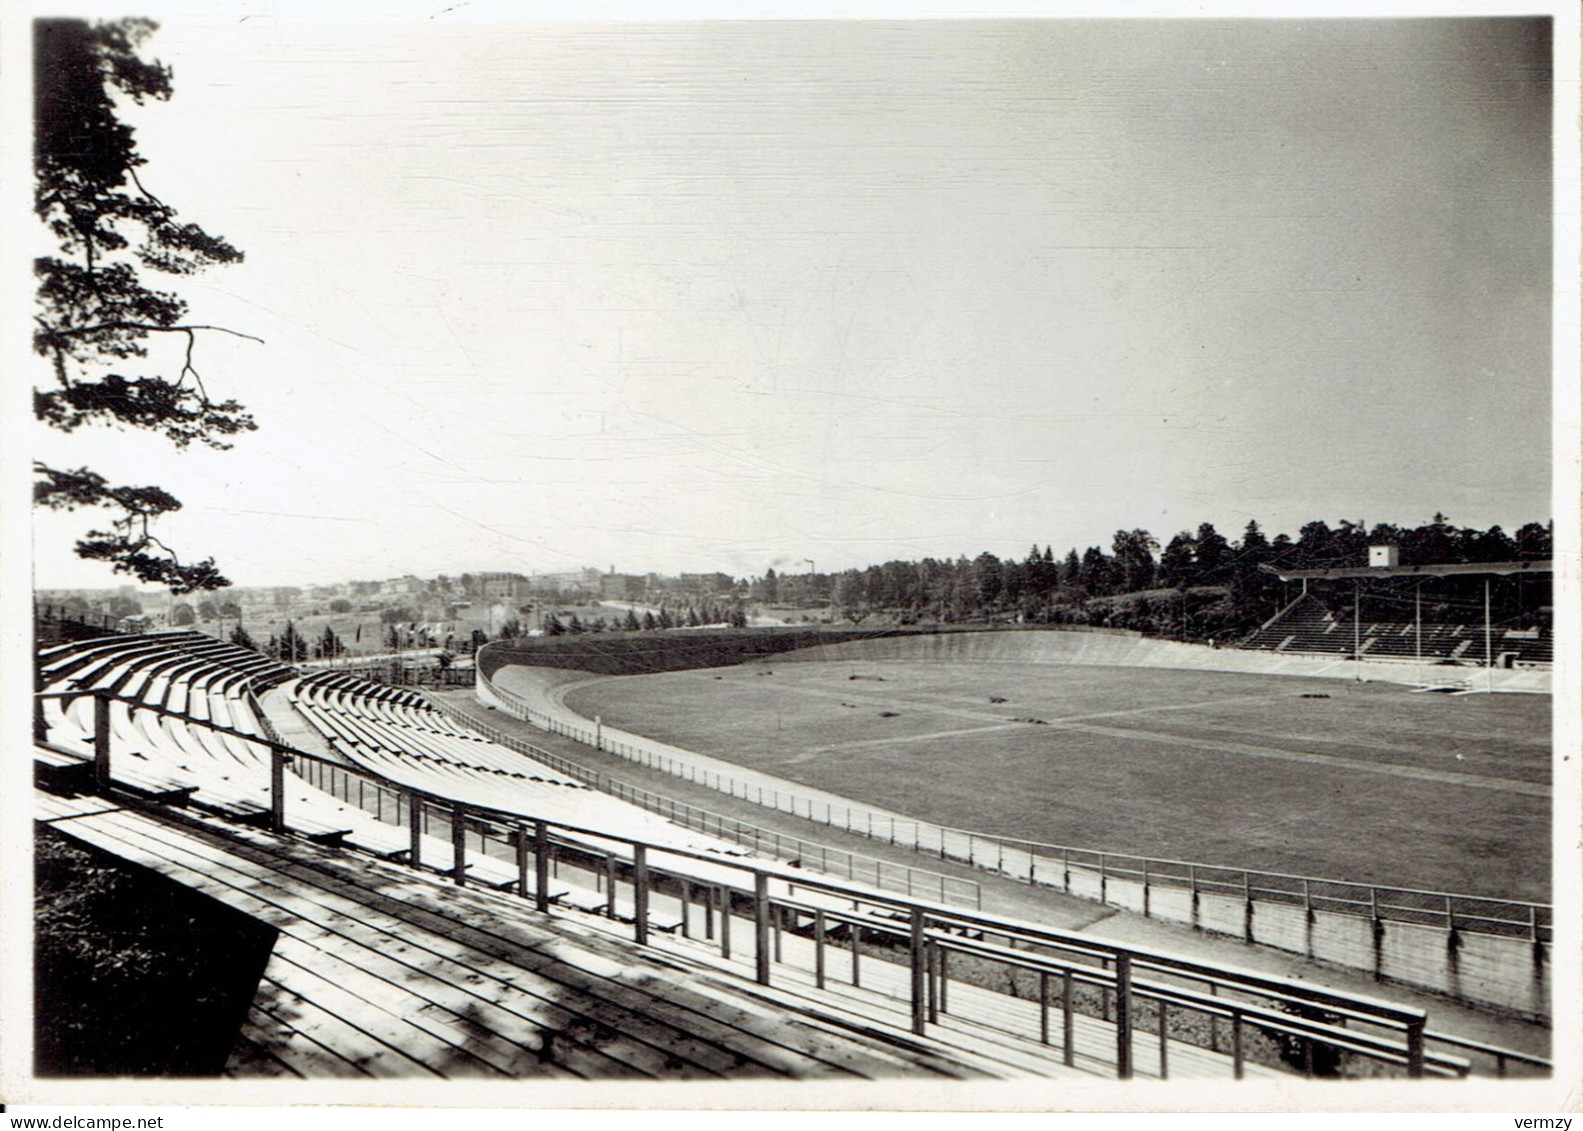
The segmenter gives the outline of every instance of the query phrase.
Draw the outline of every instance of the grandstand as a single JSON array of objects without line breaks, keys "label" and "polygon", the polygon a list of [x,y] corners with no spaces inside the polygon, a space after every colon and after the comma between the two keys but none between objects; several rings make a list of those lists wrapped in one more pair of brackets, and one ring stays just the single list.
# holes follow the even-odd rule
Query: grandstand
[{"label": "grandstand", "polygon": [[[203,892],[277,929],[278,938],[230,1061],[231,1075],[341,1076],[788,1077],[1243,1076],[1341,1071],[1345,1065],[1388,1074],[1458,1076],[1486,1067],[1548,1067],[1542,1059],[1428,1032],[1424,1010],[894,894],[793,868],[612,798],[435,710],[419,695],[332,672],[308,674],[192,632],[110,637],[46,647],[38,653],[35,752],[40,822]],[[280,740],[289,715],[317,736],[319,753]]]},{"label": "grandstand", "polygon": [[[1554,659],[1547,609],[1521,609],[1522,585],[1532,576],[1550,574],[1549,561],[1514,562],[1275,571],[1282,580],[1303,582],[1302,593],[1237,645],[1242,649],[1289,654],[1331,655],[1357,660],[1405,661],[1504,668],[1546,666]],[[1491,615],[1491,579],[1518,576],[1512,595],[1518,597],[1518,610],[1506,609],[1502,618]],[[1455,590],[1455,578],[1483,578],[1482,603]],[[1447,582],[1452,588],[1446,593],[1430,592],[1431,618],[1423,617],[1424,583]],[[1364,582],[1384,582],[1371,586],[1366,599],[1363,592]],[[1411,596],[1403,595],[1405,582],[1413,582]],[[1350,580],[1351,586],[1325,585]]]}]

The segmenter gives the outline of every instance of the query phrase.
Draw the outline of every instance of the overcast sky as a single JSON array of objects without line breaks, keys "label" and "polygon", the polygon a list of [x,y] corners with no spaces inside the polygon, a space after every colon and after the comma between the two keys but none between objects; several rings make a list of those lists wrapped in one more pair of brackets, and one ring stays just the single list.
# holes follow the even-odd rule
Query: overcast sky
[{"label": "overcast sky", "polygon": [[[194,314],[267,339],[203,341],[198,360],[211,389],[247,403],[261,426],[227,453],[173,453],[157,439],[98,432],[36,437],[41,456],[168,488],[186,503],[167,539],[249,585],[490,569],[762,572],[766,567],[831,570],[901,558],[1108,544],[1116,528],[1146,527],[1161,539],[1207,520],[1233,538],[1255,517],[1272,533],[1317,517],[1418,524],[1440,509],[1463,526],[1550,518],[1550,91],[1546,24],[1523,20],[541,24],[441,18],[324,21],[167,16],[146,52],[175,67],[173,101],[133,109],[152,191],[246,251],[247,263],[178,284]],[[114,576],[69,555],[86,518],[40,520],[34,571],[39,586],[115,584]]]}]

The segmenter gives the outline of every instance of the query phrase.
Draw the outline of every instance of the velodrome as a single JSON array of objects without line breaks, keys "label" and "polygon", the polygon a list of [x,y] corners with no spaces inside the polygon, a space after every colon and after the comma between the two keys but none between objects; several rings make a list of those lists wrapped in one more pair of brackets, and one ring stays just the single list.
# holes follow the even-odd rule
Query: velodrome
[{"label": "velodrome", "polygon": [[[39,820],[58,832],[198,890],[274,929],[277,937],[225,1070],[234,1076],[517,1076],[685,1079],[741,1075],[956,1078],[1206,1076],[1371,1072],[1448,1076],[1545,1070],[1535,1008],[1508,1002],[1507,1020],[1409,989],[1398,948],[1420,928],[1388,922],[1389,978],[1316,978],[1323,965],[1276,972],[1213,940],[1228,902],[1207,872],[1193,891],[1191,933],[1212,946],[1171,949],[1169,935],[1073,930],[1040,920],[1040,900],[1012,900],[1013,914],[986,910],[980,882],[942,879],[932,899],[876,870],[874,883],[821,871],[805,840],[792,855],[746,846],[739,827],[666,819],[665,805],[545,747],[492,732],[486,709],[523,668],[479,666],[480,706],[283,663],[191,633],[156,633],[57,645],[40,651],[35,753]],[[1099,892],[1086,892],[1087,862],[1067,858],[1059,901],[1097,894],[1099,906],[1126,902],[1137,878],[1122,859],[1100,864]],[[895,821],[911,824],[917,875],[962,858],[958,835],[944,830],[929,848],[924,820],[895,813],[884,853],[903,852]],[[1476,999],[1498,945],[1461,909],[1458,974]],[[1142,883],[1142,923],[1172,918],[1164,874]],[[1309,910],[1311,939],[1347,927],[1318,896]],[[1037,851],[1026,852],[1029,893],[1055,886]],[[1549,918],[1534,920],[1529,947],[1548,945]],[[969,836],[970,874],[992,872]],[[1016,870],[1000,842],[995,884]],[[935,714],[959,722],[985,713],[952,706]],[[576,686],[551,677],[545,703]],[[1282,913],[1257,902],[1260,931]],[[293,746],[286,735],[312,736],[313,750]]]}]

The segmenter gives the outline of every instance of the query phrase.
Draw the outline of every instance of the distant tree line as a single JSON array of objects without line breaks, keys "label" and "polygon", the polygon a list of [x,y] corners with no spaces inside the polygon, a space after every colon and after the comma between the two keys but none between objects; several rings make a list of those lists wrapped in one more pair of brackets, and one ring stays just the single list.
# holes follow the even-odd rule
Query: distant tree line
[{"label": "distant tree line", "polygon": [[724,604],[706,602],[673,606],[661,603],[657,611],[646,609],[640,617],[630,606],[624,616],[612,619],[601,617],[584,621],[574,613],[563,623],[556,614],[547,614],[543,620],[543,634],[550,636],[611,632],[662,631],[678,628],[694,628],[723,625],[736,628],[747,627],[747,614],[738,601]]},{"label": "distant tree line", "polygon": [[[1485,530],[1457,527],[1438,512],[1430,522],[1413,528],[1342,520],[1335,528],[1320,519],[1303,525],[1295,539],[1284,533],[1268,538],[1257,521],[1249,521],[1237,542],[1227,539],[1210,523],[1176,533],[1164,545],[1146,529],[1118,530],[1109,547],[1070,548],[1063,557],[1035,544],[1021,560],[983,552],[973,558],[902,560],[831,574],[776,575],[773,569],[752,583],[753,598],[765,603],[821,604],[855,625],[877,616],[900,623],[989,621],[1109,626],[1196,639],[1250,631],[1296,594],[1266,567],[1289,570],[1365,566],[1370,545],[1395,546],[1402,565],[1549,559],[1553,548],[1550,525],[1528,522],[1510,536],[1498,525]],[[1534,619],[1549,600],[1549,577],[1534,577],[1503,585],[1497,598],[1501,616]],[[1442,579],[1426,595],[1426,614],[1447,615],[1474,600],[1478,579]],[[1383,620],[1401,601],[1400,593],[1373,594],[1370,610]]]}]

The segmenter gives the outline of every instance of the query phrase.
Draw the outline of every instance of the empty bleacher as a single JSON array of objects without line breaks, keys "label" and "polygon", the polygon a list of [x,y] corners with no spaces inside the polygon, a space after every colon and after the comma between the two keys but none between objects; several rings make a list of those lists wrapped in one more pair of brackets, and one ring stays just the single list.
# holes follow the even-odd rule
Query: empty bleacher
[{"label": "empty bleacher", "polygon": [[1312,594],[1304,594],[1239,643],[1240,648],[1256,651],[1358,657],[1363,659],[1485,664],[1487,646],[1490,661],[1496,666],[1549,664],[1554,656],[1551,636],[1538,629],[1519,629],[1499,624],[1492,625],[1487,641],[1483,623],[1427,621],[1416,623],[1409,618],[1354,623],[1350,610],[1336,612]]},{"label": "empty bleacher", "polygon": [[[303,676],[285,665],[193,633],[168,633],[50,647],[39,654],[39,820],[210,894],[282,932],[232,1061],[235,1074],[632,1077],[750,1075],[881,1077],[1116,1074],[1128,1032],[1111,1013],[1123,958],[1089,938],[904,900],[751,858],[740,846],[671,824],[479,736],[412,693],[327,671]],[[1157,1008],[1159,1033],[1134,1032],[1140,1074],[1242,1075],[1276,1070],[1220,1043],[1166,1027],[1167,1005],[1240,1027],[1298,1025],[1399,1066],[1410,1063],[1397,1036],[1369,1037],[1270,1011],[1268,1001],[1327,1002],[1321,991],[1137,951],[1137,993]],[[957,980],[946,1003],[946,951],[962,965],[1036,972],[1042,986],[1075,979],[1107,1003],[1097,1014]],[[323,737],[334,759],[279,749],[259,708],[259,687],[290,703]],[[1347,999],[1359,1025],[1396,1025],[1411,1013],[1361,998]],[[110,786],[80,772],[106,751],[97,731],[108,730]],[[1467,1070],[1455,1057],[1424,1060],[1445,1075]],[[925,1028],[919,955],[931,965]],[[1051,1040],[1052,1008],[1065,1032]]]},{"label": "empty bleacher", "polygon": [[[271,817],[271,758],[267,730],[257,708],[257,694],[293,677],[292,669],[255,652],[190,632],[135,636],[50,648],[39,655],[39,755],[51,771],[86,769],[94,758],[94,691],[108,692],[109,730],[116,782],[162,801],[179,801],[245,823],[263,823]],[[319,839],[350,844],[386,856],[409,850],[408,835],[291,775],[287,783],[295,828]],[[435,855],[445,846],[435,841]]]},{"label": "empty bleacher", "polygon": [[[349,763],[377,776],[426,794],[574,826],[607,828],[656,843],[731,856],[743,855],[746,850],[735,844],[685,829],[629,803],[613,798],[467,729],[426,704],[416,693],[373,683],[351,676],[325,672],[304,676],[284,689],[293,704]],[[590,836],[589,843],[603,852],[623,852],[620,846]]]}]

